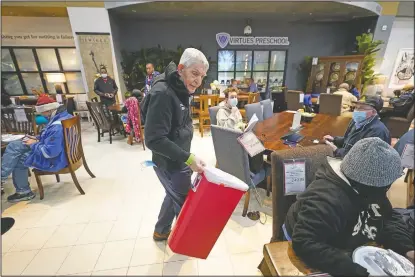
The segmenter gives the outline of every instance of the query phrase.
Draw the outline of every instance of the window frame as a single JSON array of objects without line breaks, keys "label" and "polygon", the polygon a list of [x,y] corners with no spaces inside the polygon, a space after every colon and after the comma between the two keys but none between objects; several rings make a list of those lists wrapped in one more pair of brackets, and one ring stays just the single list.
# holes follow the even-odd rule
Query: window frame
[{"label": "window frame", "polygon": [[[46,73],[80,73],[82,77],[81,69],[77,70],[64,70],[63,68],[62,61],[60,56],[59,49],[76,49],[76,47],[70,46],[58,46],[60,47],[52,46],[5,46],[0,49],[8,49],[12,60],[15,67],[15,71],[2,71],[2,74],[6,75],[9,74],[17,74],[21,86],[24,94],[22,95],[31,95],[26,87],[22,74],[25,73],[36,73],[40,75],[41,82],[45,93],[49,94],[49,91],[47,87]],[[21,71],[18,64],[16,56],[14,52],[15,49],[31,49],[33,54],[37,69],[36,71]],[[37,54],[37,49],[53,49],[55,53],[59,66],[59,70],[42,70],[39,58]],[[66,94],[71,94],[66,81],[63,85],[64,85]],[[73,95],[80,94],[86,94],[86,92],[81,93],[72,93]],[[20,96],[19,94],[14,96]]]},{"label": "window frame", "polygon": [[[217,72],[217,80],[219,80],[219,73],[226,73],[233,74],[233,79],[237,78],[236,77],[236,73],[242,73],[246,71],[236,70],[236,59],[238,51],[243,52],[251,52],[252,57],[251,61],[250,78],[253,78],[254,73],[259,72],[266,73],[267,77],[267,83],[266,85],[267,91],[262,93],[268,93],[269,87],[269,81],[270,73],[283,72],[283,77],[282,86],[285,86],[288,55],[288,49],[246,49],[240,48],[242,49],[237,49],[231,48],[233,49],[218,49],[217,52],[218,69]],[[219,70],[219,53],[222,51],[234,51],[234,59],[233,70],[227,71]],[[271,64],[271,55],[273,51],[285,52],[284,70],[270,70]],[[254,70],[255,56],[255,51],[268,52],[268,66],[267,70]]]}]

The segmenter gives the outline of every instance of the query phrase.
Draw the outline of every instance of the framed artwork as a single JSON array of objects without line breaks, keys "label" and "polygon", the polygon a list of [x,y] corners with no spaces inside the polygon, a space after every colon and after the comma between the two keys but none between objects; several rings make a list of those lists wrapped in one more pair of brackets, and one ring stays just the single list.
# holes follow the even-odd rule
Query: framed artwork
[{"label": "framed artwork", "polygon": [[403,87],[407,83],[413,82],[414,78],[414,48],[406,48],[404,49],[400,49],[396,58],[394,67],[390,77],[389,88],[394,89],[399,89]]}]

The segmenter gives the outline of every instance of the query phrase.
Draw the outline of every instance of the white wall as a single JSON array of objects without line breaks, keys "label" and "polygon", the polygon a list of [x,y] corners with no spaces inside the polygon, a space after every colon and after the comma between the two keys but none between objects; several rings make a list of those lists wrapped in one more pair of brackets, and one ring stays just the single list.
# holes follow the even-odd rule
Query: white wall
[{"label": "white wall", "polygon": [[1,31],[2,35],[2,46],[73,46],[75,45],[70,23],[69,19],[66,17],[29,17],[7,16],[2,16],[1,19],[2,27]]},{"label": "white wall", "polygon": [[[119,71],[118,72],[117,62],[115,58],[113,41],[109,19],[108,12],[105,8],[76,7],[68,7],[67,9],[70,22],[79,58],[81,59],[79,48],[79,43],[76,34],[77,32],[94,33],[110,33],[111,39],[112,58],[113,66],[114,78],[117,84],[120,84]],[[85,91],[89,91],[85,77],[84,67],[82,66],[81,70],[82,72]],[[122,95],[123,91],[119,91],[117,95],[121,104],[122,102]]]},{"label": "white wall", "polygon": [[393,89],[388,89],[389,82],[395,62],[399,49],[406,48],[414,48],[414,18],[398,17],[394,21],[389,39],[387,43],[387,47],[385,52],[384,57],[379,70],[379,73],[384,75],[388,78],[384,87],[384,94],[387,95],[393,96]]}]

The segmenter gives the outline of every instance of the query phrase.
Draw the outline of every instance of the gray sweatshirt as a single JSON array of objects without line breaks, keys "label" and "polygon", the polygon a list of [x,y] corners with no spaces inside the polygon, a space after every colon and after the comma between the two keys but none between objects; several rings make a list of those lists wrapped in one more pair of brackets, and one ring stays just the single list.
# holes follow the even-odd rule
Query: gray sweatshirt
[{"label": "gray sweatshirt", "polygon": [[238,108],[234,107],[235,111],[232,111],[232,107],[224,101],[219,104],[220,109],[217,114],[217,125],[223,127],[234,129],[238,129],[238,123],[242,122],[242,117]]}]

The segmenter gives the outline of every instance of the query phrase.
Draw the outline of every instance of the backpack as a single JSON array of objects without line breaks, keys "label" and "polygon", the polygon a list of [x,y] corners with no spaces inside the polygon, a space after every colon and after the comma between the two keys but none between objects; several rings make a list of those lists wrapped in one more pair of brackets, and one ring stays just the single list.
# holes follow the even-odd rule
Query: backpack
[{"label": "backpack", "polygon": [[[147,93],[140,104],[140,111],[141,123],[143,127],[145,124],[146,116],[147,112],[151,97],[152,90],[149,90],[151,91]],[[154,83],[152,87],[158,82],[167,82],[164,78],[162,79],[157,78]],[[164,74],[161,74],[156,77],[163,76],[164,76]]]}]

